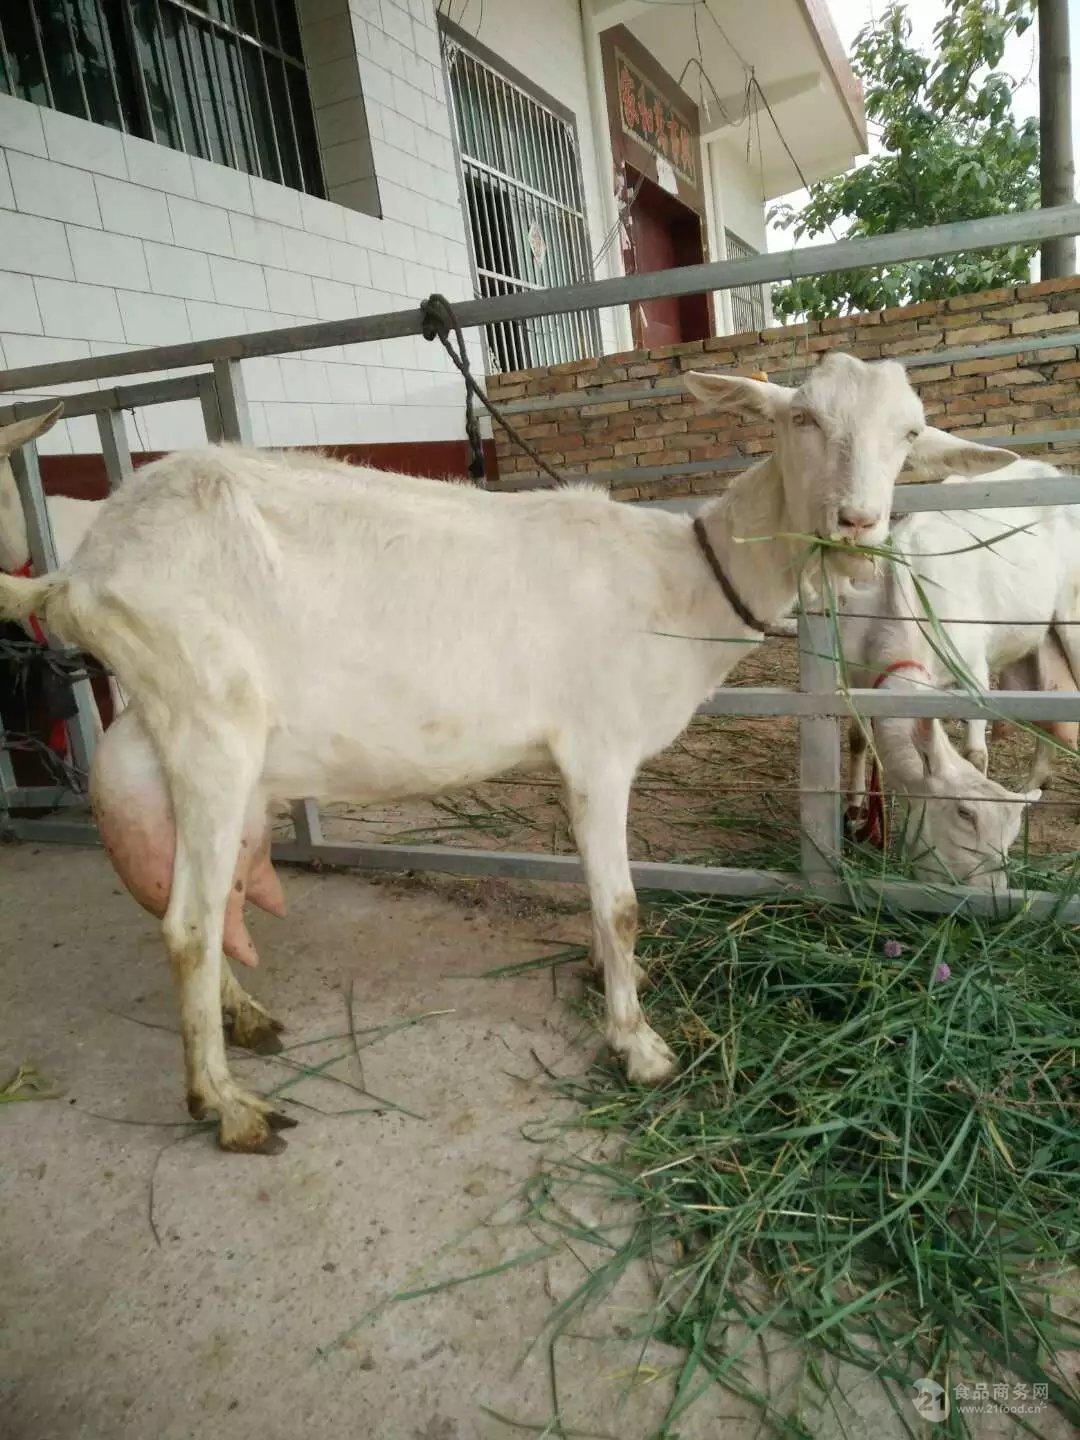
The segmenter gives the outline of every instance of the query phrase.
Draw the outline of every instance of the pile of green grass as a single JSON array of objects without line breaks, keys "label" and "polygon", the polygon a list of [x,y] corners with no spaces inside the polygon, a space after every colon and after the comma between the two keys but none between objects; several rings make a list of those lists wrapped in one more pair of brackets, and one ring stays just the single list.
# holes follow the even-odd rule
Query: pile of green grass
[{"label": "pile of green grass", "polygon": [[[1020,915],[997,923],[829,908],[801,900],[758,903],[671,899],[656,906],[639,947],[655,983],[645,1000],[649,1020],[677,1049],[680,1076],[657,1092],[629,1086],[604,1062],[569,1087],[582,1108],[573,1124],[614,1133],[621,1154],[610,1166],[566,1158],[537,1183],[536,1208],[550,1219],[577,1188],[635,1200],[637,1217],[628,1240],[593,1230],[592,1274],[556,1316],[556,1327],[642,1255],[657,1264],[659,1298],[648,1331],[686,1353],[663,1435],[676,1435],[679,1414],[714,1381],[759,1404],[771,1433],[801,1437],[818,1433],[805,1399],[809,1385],[843,1434],[844,1404],[829,1357],[852,1363],[879,1381],[906,1431],[920,1433],[909,1386],[920,1376],[945,1384],[1015,1381],[1047,1386],[1048,1411],[1080,1424],[1080,1397],[1060,1360],[1080,1346],[1080,1285],[1072,1268],[1080,1251],[1080,942],[1075,931]],[[778,1394],[759,1358],[779,1330],[801,1356],[802,1384]],[[977,1436],[979,1424],[955,1410],[934,1434]],[[1037,1414],[1022,1427],[1041,1434]]]}]

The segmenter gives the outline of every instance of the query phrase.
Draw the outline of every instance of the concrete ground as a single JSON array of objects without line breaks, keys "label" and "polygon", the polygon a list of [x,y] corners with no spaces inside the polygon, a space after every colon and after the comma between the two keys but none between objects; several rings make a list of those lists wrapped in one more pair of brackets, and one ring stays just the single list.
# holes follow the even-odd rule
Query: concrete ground
[{"label": "concrete ground", "polygon": [[[558,1073],[582,1069],[598,1043],[589,1026],[554,995],[549,970],[506,981],[465,977],[551,951],[551,938],[581,937],[583,917],[539,906],[468,905],[428,889],[353,876],[285,872],[289,919],[253,918],[264,967],[240,978],[288,1026],[287,1043],[336,1034],[337,1040],[286,1052],[313,1065],[338,1055],[333,1074],[358,1082],[345,1013],[351,984],[358,1029],[441,1009],[454,1012],[378,1038],[362,1051],[366,1088],[419,1114],[319,1115],[371,1104],[350,1088],[307,1077],[289,1091],[299,1126],[278,1158],[224,1155],[206,1132],[164,1128],[186,1120],[171,985],[155,923],[122,894],[100,851],[15,845],[0,850],[0,1080],[30,1062],[62,1098],[0,1107],[0,1318],[0,1432],[6,1440],[183,1440],[227,1432],[233,1440],[370,1436],[383,1440],[446,1440],[519,1434],[482,1407],[542,1429],[553,1413],[546,1343],[524,1353],[580,1272],[568,1256],[539,1261],[416,1299],[386,1303],[392,1295],[486,1268],[537,1247],[541,1239],[516,1222],[519,1192],[539,1161],[527,1127],[541,1128],[558,1108],[538,1059]],[[625,1313],[598,1310],[586,1328],[604,1339],[559,1342],[559,1399],[566,1428],[647,1436],[662,1411],[661,1385],[627,1396],[626,1378],[642,1348],[622,1336],[650,1296],[644,1276],[624,1294]],[[236,1067],[262,1090],[296,1075],[279,1061],[233,1055]],[[715,1433],[715,1407],[702,1407],[699,1426],[683,1433]],[[651,1366],[678,1358],[649,1352]]]},{"label": "concrete ground", "polygon": [[[562,997],[581,993],[569,969],[560,970],[556,996],[549,969],[501,980],[471,978],[582,938],[586,924],[577,892],[556,904],[484,883],[376,881],[361,876],[285,872],[289,919],[252,918],[264,968],[240,977],[287,1026],[288,1055],[360,1084],[345,1012],[351,986],[359,1031],[436,1011],[452,1011],[385,1034],[361,1034],[365,1088],[415,1113],[335,1114],[372,1103],[341,1083],[305,1076],[286,1092],[300,1125],[277,1158],[224,1155],[207,1132],[184,1127],[180,1050],[169,977],[155,923],[120,892],[101,851],[17,845],[0,849],[0,1076],[31,1063],[60,1098],[0,1106],[0,1429],[3,1440],[337,1440],[495,1440],[516,1435],[608,1435],[641,1440],[657,1432],[680,1353],[633,1337],[653,1294],[648,1272],[631,1270],[614,1294],[592,1308],[549,1353],[545,1328],[554,1306],[580,1284],[596,1254],[583,1245],[413,1298],[393,1298],[513,1260],[553,1235],[522,1223],[521,1190],[545,1156],[582,1135],[558,1131],[559,1106],[543,1067],[568,1075],[586,1067],[599,1042],[588,1021]],[[714,1390],[677,1421],[681,1440],[747,1440],[761,1432],[757,1412]],[[902,1432],[875,1383],[851,1374],[845,1434],[879,1440]],[[263,1091],[298,1077],[283,1061],[232,1054],[236,1069]],[[810,1435],[833,1434],[827,1405],[811,1390],[800,1409]],[[769,1368],[774,1384],[790,1366],[781,1338]],[[979,1436],[1011,1433],[988,1420]]]}]

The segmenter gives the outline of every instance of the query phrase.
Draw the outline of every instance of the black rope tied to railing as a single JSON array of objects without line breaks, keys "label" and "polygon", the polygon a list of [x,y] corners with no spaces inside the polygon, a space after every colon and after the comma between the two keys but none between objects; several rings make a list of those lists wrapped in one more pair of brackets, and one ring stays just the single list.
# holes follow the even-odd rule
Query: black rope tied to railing
[{"label": "black rope tied to railing", "polygon": [[[485,467],[479,426],[474,407],[474,399],[479,400],[492,418],[518,447],[559,487],[565,480],[536,450],[505,417],[472,375],[462,329],[451,303],[442,294],[434,293],[421,303],[424,339],[431,340],[438,339],[463,378],[466,390],[466,432],[469,440],[471,457],[469,471],[471,477],[481,485],[485,483]],[[454,344],[450,338],[451,329],[454,333]]]}]

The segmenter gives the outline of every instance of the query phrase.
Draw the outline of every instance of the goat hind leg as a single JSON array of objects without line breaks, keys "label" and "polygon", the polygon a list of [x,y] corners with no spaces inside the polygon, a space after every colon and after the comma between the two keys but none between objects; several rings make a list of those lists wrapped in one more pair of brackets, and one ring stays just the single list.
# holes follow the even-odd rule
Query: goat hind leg
[{"label": "goat hind leg", "polygon": [[239,1086],[230,1075],[225,1053],[222,1013],[221,947],[226,907],[234,874],[247,801],[256,777],[263,738],[221,726],[220,720],[184,727],[181,732],[159,725],[156,736],[166,770],[176,823],[176,847],[170,899],[162,926],[179,992],[189,1112],[199,1120],[216,1113],[219,1123],[219,1142],[223,1149],[276,1154],[285,1144],[273,1131],[294,1125],[295,1121],[276,1112],[269,1103]]},{"label": "goat hind leg", "polygon": [[257,1054],[267,1055],[279,1053],[282,1049],[280,1035],[284,1029],[283,1024],[268,1013],[266,1009],[243,989],[236,979],[228,960],[223,956],[221,962],[221,1006],[223,1022],[229,1043]]},{"label": "goat hind leg", "polygon": [[627,812],[633,768],[622,770],[600,760],[595,769],[584,765],[569,770],[559,761],[567,787],[575,835],[586,872],[592,913],[594,963],[603,967],[606,1011],[606,1038],[613,1051],[624,1058],[629,1079],[643,1083],[659,1083],[673,1074],[676,1062],[671,1050],[647,1023],[641,1011],[635,980],[634,943],[637,919],[637,904],[630,874],[626,836]]}]

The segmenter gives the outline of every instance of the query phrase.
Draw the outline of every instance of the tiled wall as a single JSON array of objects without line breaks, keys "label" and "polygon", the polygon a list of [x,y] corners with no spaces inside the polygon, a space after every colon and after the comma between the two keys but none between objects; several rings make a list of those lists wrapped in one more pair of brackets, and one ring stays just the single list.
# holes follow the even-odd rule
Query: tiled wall
[{"label": "tiled wall", "polygon": [[[0,369],[408,307],[436,289],[457,300],[472,294],[432,0],[299,0],[305,41],[314,57],[312,88],[332,193],[350,205],[321,200],[57,112],[0,95]],[[436,345],[410,338],[244,362],[257,442],[291,445],[451,439],[462,435],[461,384]],[[158,450],[202,441],[201,416],[196,402],[178,402],[137,412],[130,430],[133,449]],[[95,422],[79,418],[49,433],[42,448],[55,454],[98,450]],[[378,192],[345,162],[345,142],[373,160]],[[360,124],[367,123],[369,152],[360,144]],[[351,33],[352,57],[336,54]],[[358,78],[365,106],[356,108]]]},{"label": "tiled wall", "polygon": [[[927,361],[908,370],[931,424],[974,438],[1062,434],[1063,439],[1021,448],[1021,455],[1040,455],[1064,467],[1080,465],[1080,276],[868,313],[717,338],[498,377],[492,381],[492,398],[514,406],[513,422],[550,465],[610,486],[617,499],[650,499],[722,491],[731,480],[731,468],[772,450],[771,426],[750,425],[706,411],[676,382],[686,370],[718,368],[746,374],[763,370],[782,383],[795,383],[826,351],[837,348],[868,360],[917,355]],[[509,487],[530,485],[536,465],[497,430],[500,478]],[[1041,349],[934,363],[935,352],[990,343],[1041,339],[1053,342]],[[663,475],[662,468],[694,465],[693,471]],[[709,460],[723,463],[710,471]]]}]

